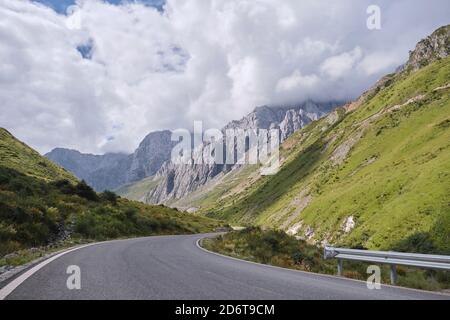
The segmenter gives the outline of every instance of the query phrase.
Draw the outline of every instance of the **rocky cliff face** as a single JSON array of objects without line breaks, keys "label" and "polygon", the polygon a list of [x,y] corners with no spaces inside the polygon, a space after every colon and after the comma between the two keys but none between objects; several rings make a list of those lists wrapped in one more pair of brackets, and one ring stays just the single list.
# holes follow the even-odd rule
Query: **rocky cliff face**
[{"label": "rocky cliff face", "polygon": [[311,101],[308,101],[302,104],[294,106],[275,107],[271,106],[263,106],[255,108],[255,110],[240,120],[232,121],[224,127],[224,130],[229,129],[264,129],[279,128],[283,137],[287,137],[295,131],[312,121],[316,120],[329,112],[339,104],[334,102],[326,103],[315,103]]},{"label": "rocky cliff face", "polygon": [[[150,133],[145,137],[133,154],[125,154],[109,153],[102,155],[84,154],[74,150],[57,148],[44,156],[67,169],[79,178],[83,179],[97,191],[113,190],[123,185],[139,181],[154,174],[159,181],[156,189],[150,190],[146,198],[147,203],[161,203],[180,198],[195,190],[220,174],[230,171],[234,166],[230,165],[219,165],[175,164],[170,161],[171,151],[177,142],[171,141],[171,132],[167,130]],[[280,129],[280,140],[284,140],[290,135],[310,122],[318,119],[326,114],[340,103],[316,103],[309,101],[299,105],[287,107],[274,107],[264,106],[255,108],[253,112],[239,120],[233,121],[226,125],[222,130],[233,129]],[[194,157],[201,157],[207,144],[201,144],[194,153]]]},{"label": "rocky cliff face", "polygon": [[98,191],[102,191],[106,189],[114,189],[124,184],[140,180],[156,173],[163,163],[170,158],[171,151],[175,143],[171,141],[171,132],[166,130],[151,133],[145,137],[133,154],[125,154],[109,153],[102,155],[83,154],[77,151],[60,148],[56,148],[45,156],[54,162],[62,166],[73,173],[79,178],[84,180]]},{"label": "rocky cliff face", "polygon": [[405,68],[410,68],[415,71],[439,59],[443,59],[450,55],[450,25],[442,27],[438,29],[429,36],[419,42],[414,50],[410,52],[410,56],[408,61],[405,66]]},{"label": "rocky cliff face", "polygon": [[98,190],[104,185],[110,186],[112,181],[117,178],[110,175],[107,179],[99,180],[100,176],[99,172],[111,173],[112,169],[118,167],[121,163],[125,162],[128,157],[126,154],[117,154],[111,153],[103,155],[83,154],[78,151],[61,148],[57,148],[44,155],[49,159],[65,168],[67,170],[73,173],[77,177],[86,181],[92,186]]},{"label": "rocky cliff face", "polygon": [[[280,129],[280,137],[281,141],[285,140],[287,137],[310,122],[318,119],[325,115],[340,104],[335,102],[325,103],[316,103],[309,101],[299,105],[290,107],[272,107],[266,106],[258,107],[251,113],[239,120],[233,121],[226,125],[222,130],[224,133],[228,129]],[[233,169],[234,165],[227,165],[217,164],[207,165],[193,164],[178,164],[171,161],[167,161],[161,167],[156,174],[155,178],[160,181],[154,190],[150,190],[145,200],[148,203],[166,203],[172,200],[181,198],[220,175],[228,172]],[[201,156],[208,145],[204,144],[198,147],[194,152],[194,159]]]},{"label": "rocky cliff face", "polygon": [[176,142],[171,141],[171,131],[163,131],[153,132],[147,135],[136,150],[130,157],[130,166],[127,175],[127,182],[137,181],[149,176],[154,175],[160,168],[162,164],[170,158],[172,149],[176,144]]}]

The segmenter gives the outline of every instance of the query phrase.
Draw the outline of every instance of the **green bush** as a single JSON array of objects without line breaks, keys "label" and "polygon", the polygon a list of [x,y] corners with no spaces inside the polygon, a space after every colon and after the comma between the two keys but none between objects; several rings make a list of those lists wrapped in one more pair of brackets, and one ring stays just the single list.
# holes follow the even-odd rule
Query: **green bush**
[{"label": "green bush", "polygon": [[101,199],[106,200],[104,201],[109,201],[111,203],[115,205],[117,204],[117,199],[120,197],[112,191],[106,190],[101,194]]},{"label": "green bush", "polygon": [[76,194],[81,197],[91,201],[99,201],[99,197],[95,191],[83,180],[77,184],[75,190]]},{"label": "green bush", "polygon": [[229,233],[214,240],[206,242],[207,246],[212,250],[254,261],[302,270],[331,273],[335,271],[334,266],[336,262],[329,260],[323,262],[320,249],[294,237],[288,235],[284,232],[279,230],[262,230],[258,227],[250,227],[243,230]]}]

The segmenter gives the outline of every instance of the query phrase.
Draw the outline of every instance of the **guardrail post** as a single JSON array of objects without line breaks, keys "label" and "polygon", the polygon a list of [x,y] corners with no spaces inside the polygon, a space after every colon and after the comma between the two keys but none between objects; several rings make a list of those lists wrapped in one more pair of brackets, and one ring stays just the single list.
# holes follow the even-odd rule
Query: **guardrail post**
[{"label": "guardrail post", "polygon": [[386,251],[375,251],[354,249],[340,248],[325,246],[324,251],[324,259],[337,259],[337,276],[343,276],[343,260],[362,261],[378,264],[379,263],[390,266],[390,281],[392,285],[396,285],[397,281],[397,265],[417,267],[429,269],[444,270],[450,271],[450,255],[443,255],[423,254]]},{"label": "guardrail post", "polygon": [[342,262],[343,264],[342,259],[338,259],[338,276],[342,276],[343,267]]},{"label": "guardrail post", "polygon": [[391,269],[390,270],[390,280],[392,285],[395,285],[397,281],[397,270],[396,265],[390,265]]}]

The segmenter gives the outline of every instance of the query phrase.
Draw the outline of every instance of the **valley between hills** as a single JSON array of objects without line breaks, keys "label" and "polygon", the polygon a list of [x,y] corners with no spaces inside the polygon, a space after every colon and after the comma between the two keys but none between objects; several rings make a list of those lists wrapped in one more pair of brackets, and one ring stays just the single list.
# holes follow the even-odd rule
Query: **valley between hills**
[{"label": "valley between hills", "polygon": [[[232,224],[246,226],[255,225],[263,227],[280,229],[297,238],[321,245],[328,243],[372,249],[396,249],[449,253],[450,216],[448,200],[450,196],[449,174],[449,88],[450,74],[449,57],[449,26],[444,26],[419,42],[406,63],[394,73],[385,76],[356,100],[345,104],[336,102],[318,103],[310,101],[293,106],[261,106],[240,120],[231,122],[225,128],[280,128],[283,142],[280,149],[281,169],[275,176],[261,176],[258,165],[233,166],[219,165],[174,165],[168,159],[172,146],[169,131],[152,133],[147,136],[133,155],[128,156],[127,170],[122,170],[123,162],[99,165],[95,172],[83,170],[87,157],[72,150],[56,149],[46,156],[82,177],[97,181],[127,173],[129,178],[121,185],[110,185],[120,196],[150,204],[163,204],[203,216],[222,219]],[[106,154],[102,159],[113,156]]]},{"label": "valley between hills", "polygon": [[[206,244],[210,249],[250,260],[312,271],[331,273],[335,265],[319,264],[320,248],[327,244],[352,248],[445,254],[450,253],[450,27],[445,25],[417,44],[406,63],[394,73],[386,75],[355,101],[344,103],[338,101],[320,102],[309,101],[290,106],[262,106],[240,120],[231,122],[225,127],[261,129],[276,127],[282,132],[280,152],[281,167],[277,175],[261,176],[258,165],[174,165],[169,159],[174,143],[170,139],[171,131],[152,132],[147,136],[133,154],[87,155],[74,150],[58,148],[43,156],[17,139],[5,129],[0,129],[0,258],[0,265],[19,265],[39,256],[49,248],[100,240],[157,235],[202,233],[229,230],[230,225],[248,227],[240,233],[232,233],[218,240]],[[263,245],[269,243],[285,244],[286,251],[276,259],[279,251],[268,257],[261,254],[272,250],[254,247],[257,253],[248,251],[256,239]],[[309,259],[304,260],[298,250],[298,243]],[[449,283],[445,277],[439,282]]]}]

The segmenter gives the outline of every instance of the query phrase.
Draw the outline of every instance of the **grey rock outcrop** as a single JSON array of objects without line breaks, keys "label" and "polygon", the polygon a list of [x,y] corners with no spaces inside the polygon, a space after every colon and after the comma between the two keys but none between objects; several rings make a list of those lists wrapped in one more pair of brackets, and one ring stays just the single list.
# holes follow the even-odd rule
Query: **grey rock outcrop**
[{"label": "grey rock outcrop", "polygon": [[316,120],[326,114],[340,104],[335,102],[321,103],[315,103],[311,101],[306,102],[295,106],[281,106],[283,107],[266,106],[256,107],[255,110],[240,120],[236,120],[231,122],[224,127],[224,130],[232,128],[233,129],[264,129],[279,128],[281,132],[282,141],[295,131],[301,128],[310,122]]},{"label": "grey rock outcrop", "polygon": [[[239,120],[232,121],[223,128],[221,132],[226,132],[227,129],[270,129],[275,128],[280,129],[280,140],[284,140],[297,130],[309,123],[320,118],[342,103],[335,102],[323,103],[314,103],[311,100],[299,105],[290,107],[272,107],[266,106],[258,107],[251,113]],[[181,164],[171,161],[167,161],[161,167],[154,177],[160,181],[154,189],[149,191],[145,200],[148,203],[166,203],[172,200],[181,198],[220,175],[229,172],[236,165],[218,164],[195,164],[195,160],[188,164]],[[201,156],[209,145],[205,143],[195,149],[193,159]]]},{"label": "grey rock outcrop", "polygon": [[405,70],[410,68],[415,71],[439,59],[443,59],[450,55],[450,25],[442,27],[438,29],[429,36],[418,43],[413,51],[410,52],[409,59],[405,66]]},{"label": "grey rock outcrop", "polygon": [[166,130],[162,131],[153,132],[147,135],[132,155],[130,155],[130,166],[127,172],[126,183],[140,180],[156,173],[164,162],[170,159],[171,152],[176,143],[177,142],[171,141],[171,131]]}]

